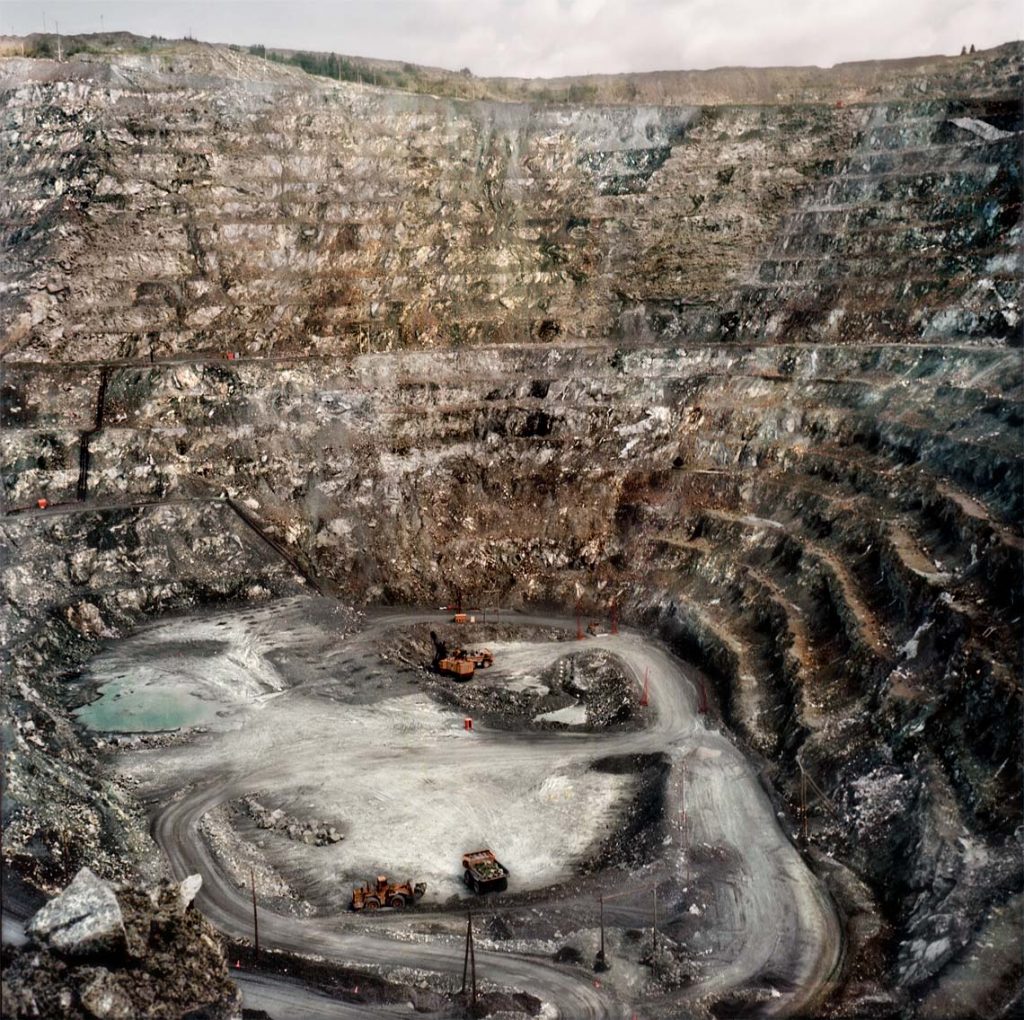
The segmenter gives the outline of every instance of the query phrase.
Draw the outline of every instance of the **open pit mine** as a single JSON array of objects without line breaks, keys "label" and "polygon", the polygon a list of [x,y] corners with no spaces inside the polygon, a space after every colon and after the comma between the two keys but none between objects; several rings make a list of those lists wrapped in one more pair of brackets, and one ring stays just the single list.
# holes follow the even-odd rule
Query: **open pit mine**
[{"label": "open pit mine", "polygon": [[955,57],[803,68],[683,72],[536,83],[407,70],[380,86],[320,77],[250,49],[108,35],[62,41],[61,61],[25,39],[0,58],[2,195],[3,1016],[72,1018],[466,1016],[570,1018],[1011,1018],[1022,1008],[1022,614],[1021,43]]}]

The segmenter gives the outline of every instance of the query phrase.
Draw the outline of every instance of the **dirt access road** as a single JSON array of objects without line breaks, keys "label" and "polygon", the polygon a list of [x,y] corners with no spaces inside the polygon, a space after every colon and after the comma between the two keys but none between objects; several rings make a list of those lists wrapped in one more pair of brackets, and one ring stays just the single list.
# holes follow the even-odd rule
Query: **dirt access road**
[{"label": "dirt access road", "polygon": [[[187,745],[128,752],[117,757],[118,769],[132,776],[153,808],[153,833],[178,877],[199,871],[205,878],[198,905],[228,935],[250,937],[252,909],[247,888],[230,878],[201,833],[201,822],[213,809],[256,791],[285,790],[299,782],[322,818],[338,805],[338,793],[381,789],[368,818],[355,820],[337,855],[359,858],[361,835],[378,854],[386,839],[432,847],[442,840],[438,867],[453,873],[451,833],[505,831],[501,854],[513,870],[512,894],[516,878],[533,873],[530,852],[557,858],[540,877],[542,886],[560,883],[556,898],[562,906],[571,895],[572,855],[558,859],[557,839],[547,845],[504,850],[521,827],[548,841],[558,831],[573,845],[572,821],[595,830],[616,810],[616,789],[586,786],[592,761],[614,755],[665,754],[671,763],[664,811],[674,819],[685,805],[690,824],[689,846],[713,846],[729,858],[729,869],[709,880],[704,923],[715,934],[694,985],[658,997],[661,1003],[715,997],[738,988],[770,989],[762,1011],[782,1015],[812,1009],[838,971],[843,936],[831,901],[782,831],[756,775],[742,754],[697,711],[697,691],[687,667],[657,644],[634,632],[588,639],[585,646],[613,652],[635,678],[650,677],[650,725],[640,730],[604,732],[476,730],[466,735],[458,717],[417,695],[386,688],[372,701],[373,673],[343,705],[326,700],[346,662],[353,668],[378,654],[389,633],[419,622],[439,623],[438,613],[393,612],[375,617],[359,633],[342,641],[326,677],[274,655],[274,615],[248,614],[245,647],[232,648],[231,616],[207,622],[230,647],[211,660],[209,639],[196,642],[204,662],[234,662],[284,676],[265,693],[224,714],[223,728]],[[457,938],[423,936],[430,896],[416,911],[369,919],[340,910],[328,916],[298,917],[264,908],[260,911],[260,944],[373,968],[448,975],[447,988],[462,975],[463,947]],[[637,992],[614,968],[598,988],[585,968],[552,962],[549,954],[477,950],[477,968],[489,983],[537,994],[566,1018],[624,1017],[638,1007]],[[687,852],[678,838],[668,838],[655,868],[640,876],[611,870],[580,894],[591,908],[596,891],[622,896],[634,887],[646,905],[651,879],[681,880]],[[578,647],[571,642],[507,642],[487,682],[538,674]],[[478,777],[485,795],[464,798],[430,830],[421,798],[439,783],[451,786],[465,776]],[[552,807],[519,795],[515,782],[532,791],[579,787],[586,796]],[[609,923],[643,927],[643,912],[626,898]],[[284,859],[289,875],[304,874],[302,862],[320,851],[299,845]],[[516,624],[572,629],[569,621],[515,614]],[[190,656],[181,628],[166,635],[176,660]],[[131,658],[133,637],[117,644],[119,669]],[[486,777],[497,777],[505,796],[493,796]],[[309,868],[330,873],[322,853]],[[597,802],[596,816],[588,817],[580,801]],[[150,649],[162,641],[158,630],[147,632]],[[543,911],[534,891],[530,905]]]}]

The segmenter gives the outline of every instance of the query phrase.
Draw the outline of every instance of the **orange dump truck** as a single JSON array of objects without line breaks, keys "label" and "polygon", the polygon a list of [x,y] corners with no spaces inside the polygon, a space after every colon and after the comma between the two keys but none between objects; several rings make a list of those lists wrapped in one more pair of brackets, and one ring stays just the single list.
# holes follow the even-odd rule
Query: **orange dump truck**
[{"label": "orange dump truck", "polygon": [[470,679],[474,674],[476,666],[472,660],[454,654],[449,657],[443,658],[438,661],[438,668],[440,672],[462,679]]},{"label": "orange dump truck", "polygon": [[509,872],[496,858],[495,854],[489,848],[465,853],[462,858],[462,866],[464,870],[463,881],[476,894],[493,891],[499,892],[507,889]]}]

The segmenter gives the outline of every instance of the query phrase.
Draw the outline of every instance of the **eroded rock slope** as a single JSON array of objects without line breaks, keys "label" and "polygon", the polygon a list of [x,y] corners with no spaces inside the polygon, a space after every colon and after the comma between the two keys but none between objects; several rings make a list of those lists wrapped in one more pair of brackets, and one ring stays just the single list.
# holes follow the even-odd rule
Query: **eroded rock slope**
[{"label": "eroded rock slope", "polygon": [[[318,82],[238,56],[204,71],[151,59],[43,68],[12,62],[3,94],[5,244],[3,482],[8,507],[30,506],[40,495],[67,508],[8,520],[14,647],[7,690],[18,721],[41,713],[57,719],[34,751],[17,722],[14,761],[76,743],[46,686],[19,689],[29,672],[51,676],[69,640],[190,598],[237,595],[310,581],[360,601],[550,601],[603,613],[616,600],[625,619],[658,630],[713,675],[718,706],[794,811],[805,770],[822,794],[808,819],[813,855],[839,859],[866,883],[836,885],[850,920],[850,981],[843,1009],[933,1010],[971,972],[978,1015],[993,1015],[1020,991],[986,933],[1019,885],[1021,472],[1020,47],[972,57],[955,74],[851,103],[564,107],[460,102]],[[14,853],[46,877],[46,838],[26,830]],[[152,514],[191,540],[151,547]]]}]

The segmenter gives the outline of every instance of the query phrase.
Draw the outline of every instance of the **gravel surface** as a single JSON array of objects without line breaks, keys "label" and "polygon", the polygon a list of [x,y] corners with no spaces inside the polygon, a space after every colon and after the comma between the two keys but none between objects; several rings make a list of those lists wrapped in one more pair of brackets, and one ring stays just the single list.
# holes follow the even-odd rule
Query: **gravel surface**
[{"label": "gravel surface", "polygon": [[[240,699],[225,727],[188,746],[128,749],[117,760],[152,804],[154,834],[176,870],[206,875],[199,904],[223,931],[246,936],[252,919],[247,887],[231,879],[232,864],[199,833],[200,822],[219,806],[259,792],[261,802],[297,817],[329,818],[345,825],[345,841],[315,847],[249,825],[265,844],[255,848],[291,888],[327,917],[299,918],[273,909],[268,895],[259,926],[263,943],[359,965],[411,968],[436,982],[438,973],[461,974],[462,941],[437,912],[459,902],[474,906],[482,918],[506,916],[515,936],[479,950],[478,965],[491,982],[534,992],[567,1016],[620,1016],[625,1002],[676,1003],[750,994],[768,1011],[791,1012],[817,1002],[840,957],[841,934],[831,903],[780,829],[754,772],[733,745],[696,713],[696,692],[686,666],[635,633],[586,639],[586,653],[599,653],[638,688],[647,675],[651,702],[638,727],[601,731],[498,729],[476,721],[472,732],[463,729],[463,717],[420,691],[413,669],[381,661],[380,642],[413,623],[438,621],[436,614],[381,614],[357,634],[338,639],[327,671],[298,652],[316,645],[317,620],[276,627],[270,612],[252,643],[275,641],[272,692]],[[572,939],[590,951],[593,916],[596,896],[608,896],[606,923],[620,946],[629,930],[649,929],[649,903],[655,887],[662,903],[659,926],[683,948],[614,969],[595,986],[589,960],[557,962],[534,946],[538,936],[558,946]],[[346,913],[350,881],[378,873],[428,882],[428,895],[416,911],[370,918]],[[496,664],[486,675],[486,685],[531,686],[566,658],[565,641],[494,641]],[[508,894],[474,901],[458,883],[458,854],[489,844],[513,873]],[[647,850],[634,861],[600,856],[630,825]],[[220,629],[229,641],[253,625],[240,616]],[[684,763],[687,830],[677,824],[683,803]],[[154,654],[152,632],[138,654]],[[180,673],[186,685],[196,673],[189,667]],[[442,927],[425,929],[432,916]]]}]

